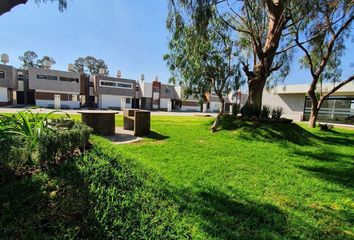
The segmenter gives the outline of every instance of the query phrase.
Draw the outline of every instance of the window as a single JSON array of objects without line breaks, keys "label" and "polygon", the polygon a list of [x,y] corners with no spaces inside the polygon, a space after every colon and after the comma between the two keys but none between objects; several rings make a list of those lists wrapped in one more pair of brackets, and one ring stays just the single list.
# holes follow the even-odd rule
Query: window
[{"label": "window", "polygon": [[171,94],[172,92],[173,91],[169,88],[166,88],[165,91],[166,94]]},{"label": "window", "polygon": [[80,79],[76,78],[63,77],[61,75],[60,80],[60,81],[73,82],[77,82],[78,84],[79,80]]},{"label": "window", "polygon": [[129,89],[133,89],[133,85],[130,83],[117,82],[113,81],[105,80],[100,80],[100,86],[105,87],[120,88]]},{"label": "window", "polygon": [[43,75],[37,74],[37,79],[42,80],[54,80],[54,81],[58,80],[58,77],[57,76],[47,75]]},{"label": "window", "polygon": [[126,98],[126,104],[131,104],[131,98]]},{"label": "window", "polygon": [[57,81],[59,79],[57,78],[59,77],[55,76],[48,75],[47,78],[49,80],[53,80]]},{"label": "window", "polygon": [[41,79],[39,80],[45,79],[46,81],[47,77],[46,75],[37,75],[37,79]]},{"label": "window", "polygon": [[23,74],[19,74],[18,77],[18,81],[23,81],[24,79],[24,78]]},{"label": "window", "polygon": [[77,101],[77,95],[72,95],[72,101]]},{"label": "window", "polygon": [[3,79],[5,78],[5,71],[0,71],[0,78]]}]

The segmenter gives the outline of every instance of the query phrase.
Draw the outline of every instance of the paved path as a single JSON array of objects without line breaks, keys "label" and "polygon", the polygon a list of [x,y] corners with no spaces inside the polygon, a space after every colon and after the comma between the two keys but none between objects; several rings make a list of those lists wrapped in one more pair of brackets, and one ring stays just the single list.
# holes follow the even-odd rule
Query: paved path
[{"label": "paved path", "polygon": [[[215,117],[217,113],[211,113],[191,112],[174,112],[156,111],[152,111],[151,113],[152,115],[169,116],[202,116],[209,115]],[[5,107],[4,107],[0,107],[0,113],[15,113],[18,111],[25,110],[26,108]],[[34,108],[30,110],[35,113],[48,113],[52,111],[53,111],[53,109],[41,108]],[[71,110],[60,110],[63,112],[70,114],[70,115],[75,114],[80,114],[77,112],[81,110],[73,110],[69,109]],[[122,111],[119,111],[119,114],[122,114]]]}]

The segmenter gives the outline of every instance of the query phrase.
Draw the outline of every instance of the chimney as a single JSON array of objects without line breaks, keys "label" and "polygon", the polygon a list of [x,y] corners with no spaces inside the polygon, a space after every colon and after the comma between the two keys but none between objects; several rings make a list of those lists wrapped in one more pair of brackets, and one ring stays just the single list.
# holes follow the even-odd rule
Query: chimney
[{"label": "chimney", "polygon": [[122,75],[121,70],[118,70],[117,73],[116,77],[117,75],[117,78],[121,78]]},{"label": "chimney", "polygon": [[99,68],[99,75],[100,75],[104,76],[106,73],[104,68]]},{"label": "chimney", "polygon": [[43,63],[45,69],[50,69],[52,64],[49,60],[45,59]]},{"label": "chimney", "polygon": [[144,74],[141,74],[141,78],[140,78],[142,82],[146,79],[145,78]]},{"label": "chimney", "polygon": [[153,81],[158,82],[159,82],[159,77],[157,76],[155,76],[155,80]]},{"label": "chimney", "polygon": [[70,72],[74,72],[75,71],[74,66],[73,64],[68,64],[68,71]]}]

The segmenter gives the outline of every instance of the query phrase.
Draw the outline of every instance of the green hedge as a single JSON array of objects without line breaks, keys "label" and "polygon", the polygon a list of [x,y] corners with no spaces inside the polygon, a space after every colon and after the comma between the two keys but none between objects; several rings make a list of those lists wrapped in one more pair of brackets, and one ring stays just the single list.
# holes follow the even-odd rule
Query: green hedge
[{"label": "green hedge", "polygon": [[94,206],[94,210],[97,220],[103,228],[106,236],[110,239],[189,239],[189,231],[186,224],[183,222],[178,210],[168,198],[169,194],[161,188],[161,179],[151,173],[148,173],[132,161],[123,158],[120,154],[108,141],[98,137],[94,137],[94,146],[86,156],[80,158],[77,162],[78,167],[88,185],[93,198],[95,199]]},{"label": "green hedge", "polygon": [[64,160],[69,158],[73,155],[75,150],[80,149],[84,149],[89,139],[92,129],[83,123],[70,120],[56,120],[55,125],[62,126],[58,130],[54,131],[46,131],[39,139],[39,160],[41,164],[46,163],[52,163],[59,160]]}]

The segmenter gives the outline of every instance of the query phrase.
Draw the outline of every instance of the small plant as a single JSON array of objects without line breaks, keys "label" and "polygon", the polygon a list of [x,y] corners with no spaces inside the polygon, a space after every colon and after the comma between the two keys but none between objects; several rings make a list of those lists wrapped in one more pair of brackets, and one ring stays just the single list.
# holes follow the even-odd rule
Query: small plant
[{"label": "small plant", "polygon": [[333,129],[333,125],[327,124],[319,124],[319,126],[320,130],[324,131],[328,131],[332,129]]},{"label": "small plant", "polygon": [[270,115],[271,111],[271,107],[267,105],[265,105],[262,107],[261,114],[261,118],[264,119],[268,119]]},{"label": "small plant", "polygon": [[279,120],[281,117],[283,113],[283,108],[281,107],[274,107],[271,111],[271,118],[274,119]]}]

